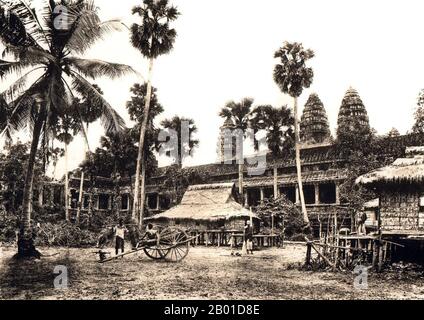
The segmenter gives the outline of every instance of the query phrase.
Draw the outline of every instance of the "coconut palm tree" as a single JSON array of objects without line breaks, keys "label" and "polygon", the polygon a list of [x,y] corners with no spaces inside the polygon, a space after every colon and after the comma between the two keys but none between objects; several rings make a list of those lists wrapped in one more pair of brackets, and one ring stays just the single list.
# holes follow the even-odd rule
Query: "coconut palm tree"
[{"label": "coconut palm tree", "polygon": [[[197,128],[193,119],[175,116],[171,119],[166,119],[161,122],[162,127],[167,130],[172,130],[177,133],[178,139],[178,143],[174,150],[169,150],[169,156],[176,153],[177,157],[175,160],[177,165],[181,169],[185,158],[192,155],[194,149],[199,145],[199,141],[193,138],[193,134],[197,133]],[[187,125],[187,128],[183,128],[184,124]],[[186,133],[188,137],[183,137]],[[184,131],[187,129],[187,132]]]},{"label": "coconut palm tree", "polygon": [[[280,108],[275,108],[269,105],[257,106],[252,112],[252,116],[250,123],[251,128],[256,132],[263,130],[266,132],[266,141],[268,148],[271,152],[273,161],[274,191],[274,196],[275,200],[279,196],[278,187],[278,163],[277,159],[286,155],[291,151],[294,145],[294,118],[291,111],[287,106],[283,106]],[[259,150],[259,145],[255,143],[255,150]]]},{"label": "coconut palm tree", "polygon": [[300,148],[298,110],[298,98],[302,93],[304,88],[309,88],[312,83],[314,74],[312,68],[306,66],[307,61],[314,57],[314,52],[309,49],[305,50],[302,44],[295,42],[293,43],[285,42],[283,46],[275,52],[274,58],[279,59],[279,63],[275,66],[274,73],[274,79],[277,84],[283,93],[288,94],[293,98],[294,106],[294,116],[296,161],[298,184],[301,203],[303,216],[305,223],[309,226],[310,223],[306,208],[303,190],[301,171]]},{"label": "coconut palm tree", "polygon": [[[248,128],[249,128],[249,119],[252,107],[254,100],[250,98],[245,98],[238,102],[230,101],[222,109],[219,114],[222,118],[232,120],[235,129],[240,131],[243,135],[241,140],[244,138]],[[237,150],[238,165],[239,187],[239,191],[241,198],[243,195],[243,177],[244,163],[243,142],[244,141],[239,141],[239,150]]]},{"label": "coconut palm tree", "polygon": [[[10,138],[13,133],[24,128],[32,128],[32,138],[24,191],[21,224],[18,246],[18,256],[23,257],[40,256],[33,244],[31,228],[31,210],[35,158],[41,135],[45,144],[51,137],[58,119],[70,113],[73,97],[92,95],[98,104],[102,106],[102,122],[107,132],[121,131],[126,123],[90,83],[87,79],[104,76],[114,79],[133,71],[131,67],[121,64],[116,64],[98,60],[89,60],[76,57],[85,53],[96,41],[102,39],[109,31],[120,30],[122,24],[116,20],[101,22],[98,16],[96,7],[92,1],[76,0],[44,1],[44,8],[39,13],[31,7],[30,3],[23,0],[17,0],[10,4],[0,7],[0,41],[5,47],[3,54],[4,60],[0,60],[0,78],[19,75],[17,80],[6,90],[0,94],[8,104],[7,120],[0,125],[3,129],[3,135]],[[63,11],[57,10],[57,5],[65,6],[67,13],[63,18]]]},{"label": "coconut palm tree", "polygon": [[138,15],[142,20],[141,24],[133,24],[131,28],[132,35],[131,40],[133,46],[139,50],[143,56],[149,60],[149,68],[147,86],[147,92],[144,109],[144,116],[140,129],[139,150],[137,160],[135,188],[134,189],[134,202],[132,216],[133,220],[137,221],[137,213],[139,212],[139,220],[142,225],[143,219],[140,203],[140,176],[143,159],[143,153],[145,137],[149,117],[152,89],[152,83],[151,79],[154,61],[159,56],[169,53],[172,49],[177,35],[176,30],[170,27],[170,23],[176,20],[179,14],[177,8],[168,4],[168,0],[143,0],[143,5],[134,7],[132,13]]}]

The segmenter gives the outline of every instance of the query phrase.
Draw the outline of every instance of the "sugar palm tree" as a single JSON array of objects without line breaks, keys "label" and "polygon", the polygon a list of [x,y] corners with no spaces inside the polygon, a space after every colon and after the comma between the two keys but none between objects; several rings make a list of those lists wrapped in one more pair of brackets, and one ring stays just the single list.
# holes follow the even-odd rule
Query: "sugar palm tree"
[{"label": "sugar palm tree", "polygon": [[[275,108],[269,105],[257,106],[252,112],[252,116],[250,123],[251,128],[256,132],[263,130],[266,132],[266,143],[272,155],[273,163],[274,189],[274,198],[278,198],[278,163],[277,159],[287,155],[292,149],[294,145],[294,118],[291,111],[287,106],[283,106],[280,108]],[[259,150],[259,145],[255,143],[255,150]]]},{"label": "sugar palm tree", "polygon": [[[193,138],[193,134],[197,133],[197,128],[193,119],[176,116],[171,119],[166,119],[161,122],[162,127],[167,130],[171,130],[175,131],[178,137],[178,143],[173,153],[171,150],[170,155],[174,153],[177,157],[175,160],[177,165],[181,170],[183,163],[184,159],[192,154],[194,149],[199,145],[199,141]],[[183,128],[183,124],[187,124],[187,128]],[[183,137],[186,133],[188,137]],[[187,129],[187,132],[184,131]]]},{"label": "sugar palm tree", "polygon": [[[10,139],[14,132],[26,128],[32,128],[32,138],[24,191],[21,224],[18,246],[18,257],[40,256],[33,245],[31,222],[31,210],[35,158],[41,136],[50,137],[59,118],[70,113],[73,97],[92,95],[98,104],[102,106],[102,122],[107,132],[121,131],[125,125],[123,120],[86,78],[94,78],[105,76],[114,79],[133,71],[130,66],[97,60],[82,59],[75,56],[84,54],[96,41],[102,39],[108,32],[120,29],[122,24],[117,20],[101,22],[97,14],[97,10],[92,1],[77,0],[45,1],[41,15],[24,0],[17,0],[10,4],[0,7],[0,41],[5,47],[3,54],[4,60],[0,60],[0,78],[19,75],[18,79],[6,90],[0,94],[8,105],[7,118],[0,126],[3,130],[3,134]],[[65,6],[68,12],[65,19],[60,20],[62,13],[57,13],[57,5]],[[42,142],[47,143],[48,139],[43,138]]]},{"label": "sugar palm tree", "polygon": [[172,49],[177,35],[176,30],[170,27],[170,23],[176,20],[179,14],[177,8],[168,4],[168,0],[143,0],[143,5],[134,7],[132,13],[138,15],[142,20],[141,24],[133,24],[131,28],[132,35],[131,40],[134,47],[139,50],[144,57],[148,59],[149,63],[149,68],[147,86],[147,92],[144,109],[144,115],[140,129],[139,150],[137,158],[136,177],[134,192],[134,202],[132,214],[133,221],[137,221],[137,216],[142,225],[143,218],[140,203],[140,176],[143,159],[143,150],[150,109],[152,89],[152,83],[151,79],[154,61],[158,56],[169,53]]},{"label": "sugar palm tree", "polygon": [[300,148],[298,110],[298,98],[302,93],[304,88],[309,88],[312,83],[314,74],[312,68],[306,66],[307,61],[314,57],[314,52],[309,49],[305,50],[302,44],[294,42],[294,43],[285,42],[283,46],[275,52],[274,58],[279,59],[279,63],[275,66],[274,73],[274,79],[277,84],[283,93],[288,94],[293,98],[294,106],[294,114],[296,161],[298,184],[301,203],[304,222],[309,226],[310,223],[306,208],[303,190],[301,171]]},{"label": "sugar palm tree", "polygon": [[238,170],[239,184],[238,188],[241,197],[243,197],[243,180],[244,160],[243,143],[243,139],[249,127],[249,119],[252,107],[254,100],[250,98],[245,98],[238,102],[230,101],[222,109],[219,114],[222,118],[227,119],[231,119],[235,129],[240,131],[243,135],[241,138],[242,141],[239,141],[239,150],[237,150]]},{"label": "sugar palm tree", "polygon": [[75,99],[71,107],[72,110],[61,116],[55,126],[54,130],[57,131],[56,135],[56,139],[64,143],[65,170],[64,194],[65,206],[65,220],[70,223],[69,202],[69,168],[68,164],[69,160],[69,154],[68,149],[69,145],[72,141],[74,136],[78,134],[82,129],[82,125],[81,120],[77,111],[79,106],[79,99]]}]

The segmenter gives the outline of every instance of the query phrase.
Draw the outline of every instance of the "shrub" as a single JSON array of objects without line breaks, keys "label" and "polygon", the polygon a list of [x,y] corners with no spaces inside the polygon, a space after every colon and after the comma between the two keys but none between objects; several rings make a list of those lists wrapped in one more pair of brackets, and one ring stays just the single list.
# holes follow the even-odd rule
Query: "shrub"
[{"label": "shrub", "polygon": [[283,196],[276,199],[272,198],[263,200],[265,201],[256,208],[256,212],[263,222],[263,227],[268,230],[271,226],[272,215],[274,218],[274,225],[276,230],[282,231],[284,225],[284,232],[285,238],[291,239],[294,237],[299,238],[301,235],[302,239],[306,234],[304,228],[303,216],[296,206],[285,197]]}]

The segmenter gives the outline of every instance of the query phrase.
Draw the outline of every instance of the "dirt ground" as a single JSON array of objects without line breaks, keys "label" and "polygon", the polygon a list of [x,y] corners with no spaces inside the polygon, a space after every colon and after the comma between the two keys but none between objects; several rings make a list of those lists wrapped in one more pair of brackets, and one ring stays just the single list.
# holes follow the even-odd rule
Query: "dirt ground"
[{"label": "dirt ground", "polygon": [[[97,264],[93,249],[40,248],[44,256],[41,261],[17,262],[11,259],[16,249],[3,247],[0,256],[0,299],[7,299],[424,299],[424,277],[420,274],[409,275],[392,273],[382,275],[370,274],[368,278],[368,290],[355,290],[354,283],[355,274],[349,273],[312,272],[296,270],[292,265],[303,262],[305,255],[305,247],[297,245],[289,245],[284,248],[269,249],[257,252],[253,256],[239,257],[232,257],[228,248],[197,247],[191,249],[186,259],[179,263],[158,262],[148,259],[142,252],[103,264]],[[67,289],[54,289],[54,281],[57,274],[52,273],[57,265],[66,266],[68,273],[69,285]]]}]

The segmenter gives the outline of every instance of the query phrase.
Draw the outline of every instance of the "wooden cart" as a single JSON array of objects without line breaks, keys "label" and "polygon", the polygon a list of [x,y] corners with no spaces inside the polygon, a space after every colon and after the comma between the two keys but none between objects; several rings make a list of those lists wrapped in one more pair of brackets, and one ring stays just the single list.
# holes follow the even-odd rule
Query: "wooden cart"
[{"label": "wooden cart", "polygon": [[163,260],[171,262],[178,262],[184,259],[188,254],[190,247],[190,242],[197,237],[192,237],[190,238],[184,230],[174,227],[167,227],[159,229],[156,239],[149,239],[140,241],[134,249],[130,251],[108,258],[106,258],[106,252],[101,252],[103,251],[96,252],[100,258],[99,263],[103,263],[114,260],[120,257],[142,251],[150,258],[154,260]]}]

